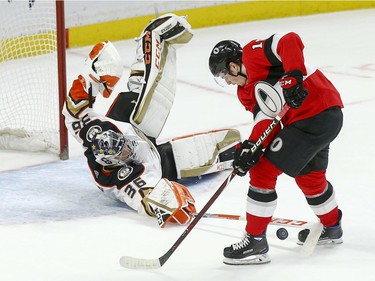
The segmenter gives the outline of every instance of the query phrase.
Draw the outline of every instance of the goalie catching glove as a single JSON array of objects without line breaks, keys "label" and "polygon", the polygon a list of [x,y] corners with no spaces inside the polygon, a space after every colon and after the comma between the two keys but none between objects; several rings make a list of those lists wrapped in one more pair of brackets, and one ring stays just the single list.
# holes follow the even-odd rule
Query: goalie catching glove
[{"label": "goalie catching glove", "polygon": [[106,98],[110,96],[115,86],[120,79],[123,72],[123,68],[120,56],[117,50],[114,46],[110,41],[105,41],[95,45],[92,49],[88,56],[86,60],[86,64],[88,68],[88,79],[92,86],[96,86],[98,91]]},{"label": "goalie catching glove", "polygon": [[188,189],[184,186],[178,183],[162,178],[152,191],[144,198],[145,203],[148,204],[151,209],[154,213],[157,218],[159,226],[162,228],[169,222],[177,223],[183,225],[184,225],[190,222],[192,218],[192,213],[196,213],[195,201]]}]

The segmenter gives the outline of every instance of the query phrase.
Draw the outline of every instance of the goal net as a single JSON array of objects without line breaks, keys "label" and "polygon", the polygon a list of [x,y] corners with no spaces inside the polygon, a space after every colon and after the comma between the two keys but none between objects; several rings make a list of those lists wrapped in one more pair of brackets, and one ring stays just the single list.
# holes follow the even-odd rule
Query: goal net
[{"label": "goal net", "polygon": [[50,0],[9,0],[0,2],[0,112],[0,149],[8,149],[32,151],[44,151],[59,154],[62,159],[67,158],[67,136],[61,113],[61,106],[66,94],[65,61],[65,40],[58,39],[58,34],[65,32],[63,21],[63,2]]}]

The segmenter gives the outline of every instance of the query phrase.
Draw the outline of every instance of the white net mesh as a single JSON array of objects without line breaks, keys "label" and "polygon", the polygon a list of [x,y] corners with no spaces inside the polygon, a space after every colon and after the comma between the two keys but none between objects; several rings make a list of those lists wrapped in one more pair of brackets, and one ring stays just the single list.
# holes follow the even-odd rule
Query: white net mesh
[{"label": "white net mesh", "polygon": [[[56,24],[56,14],[55,1],[40,1],[19,0],[15,1],[0,1],[0,83],[1,87],[0,98],[0,148],[7,149],[25,149],[21,143],[27,142],[26,150],[45,150],[58,153],[59,141],[59,128],[58,85]],[[35,148],[32,139],[37,140],[36,143],[45,143],[39,149]],[[21,141],[18,148],[17,141]],[[22,138],[24,140],[16,140]]]}]

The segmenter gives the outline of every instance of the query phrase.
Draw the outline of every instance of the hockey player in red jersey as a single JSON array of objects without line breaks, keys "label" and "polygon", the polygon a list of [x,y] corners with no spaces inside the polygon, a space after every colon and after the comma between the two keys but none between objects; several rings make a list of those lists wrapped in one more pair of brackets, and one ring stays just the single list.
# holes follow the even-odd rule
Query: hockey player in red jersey
[{"label": "hockey player in red jersey", "polygon": [[[247,195],[246,223],[246,233],[243,240],[224,249],[224,264],[249,264],[266,263],[270,261],[266,236],[266,230],[276,208],[277,194],[275,189],[278,176],[284,173],[294,178],[296,183],[304,194],[309,205],[324,226],[318,244],[335,244],[342,243],[341,212],[338,207],[333,186],[326,178],[330,143],[334,140],[339,133],[343,124],[342,101],[338,92],[332,84],[319,70],[305,65],[303,50],[304,46],[298,34],[292,32],[285,34],[275,34],[264,40],[253,40],[242,48],[239,43],[229,40],[222,41],[215,45],[209,57],[209,68],[217,81],[237,85],[237,95],[244,107],[254,115],[254,126],[250,135],[236,150],[233,165],[235,173],[243,177],[249,171],[250,183]],[[290,108],[281,120],[281,122],[263,142],[263,149],[252,154],[250,149],[281,109],[285,102]],[[299,244],[303,244],[309,233],[307,229],[299,233]]]},{"label": "hockey player in red jersey", "polygon": [[98,43],[93,47],[86,60],[86,70],[74,80],[63,109],[66,125],[69,131],[83,147],[89,168],[96,185],[106,195],[124,203],[140,214],[145,214],[156,217],[159,225],[163,227],[169,222],[188,223],[195,211],[194,198],[186,187],[176,181],[182,178],[198,176],[230,168],[233,160],[234,147],[240,140],[239,131],[227,129],[201,133],[157,144],[156,140],[164,125],[172,105],[175,92],[175,44],[185,44],[192,38],[192,32],[186,18],[170,14],[166,14],[150,22],[142,32],[137,41],[136,57],[128,81],[128,91],[119,93],[105,116],[97,113],[94,109],[97,95],[101,94],[105,99],[111,95],[123,72],[121,58],[114,45],[108,41]]}]

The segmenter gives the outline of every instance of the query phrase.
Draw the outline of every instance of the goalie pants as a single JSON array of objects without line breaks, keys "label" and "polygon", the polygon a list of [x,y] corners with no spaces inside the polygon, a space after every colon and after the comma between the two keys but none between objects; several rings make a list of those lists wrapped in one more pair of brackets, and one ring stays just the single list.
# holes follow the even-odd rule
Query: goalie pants
[{"label": "goalie pants", "polygon": [[311,118],[299,121],[283,128],[276,136],[256,165],[250,171],[250,186],[247,198],[247,224],[246,228],[247,232],[253,235],[258,235],[264,232],[273,215],[276,208],[277,194],[275,189],[277,179],[280,174],[284,173],[294,178],[296,183],[305,195],[307,202],[324,226],[331,226],[336,224],[338,219],[338,209],[333,188],[326,178],[326,170],[328,165],[329,147],[330,143],[334,140],[341,130],[343,122],[343,115],[340,107],[332,107]]}]

